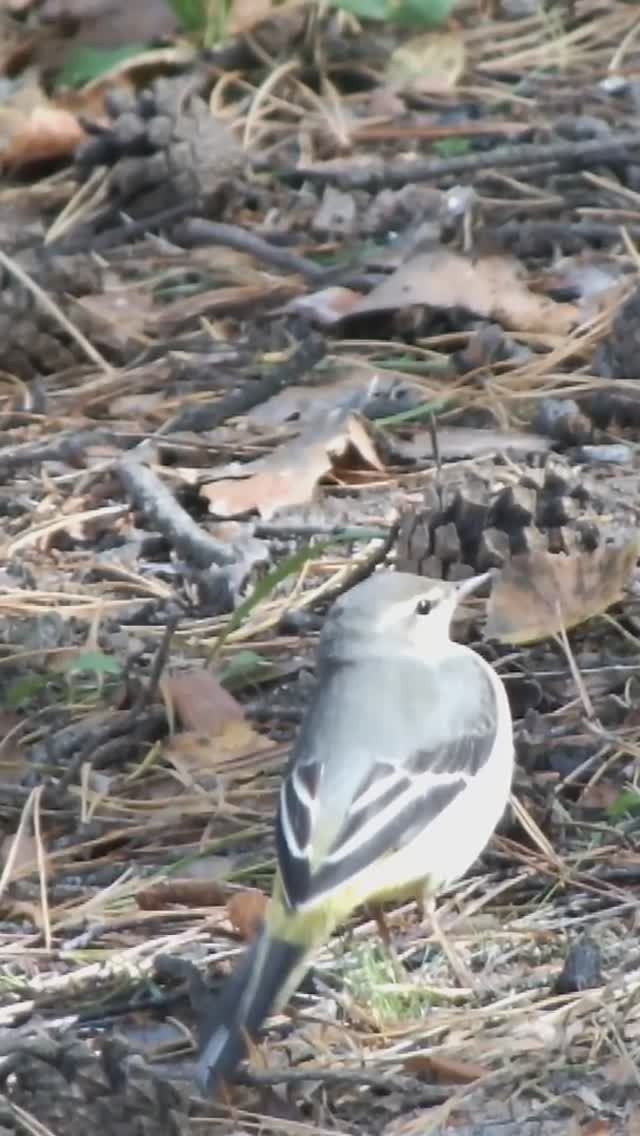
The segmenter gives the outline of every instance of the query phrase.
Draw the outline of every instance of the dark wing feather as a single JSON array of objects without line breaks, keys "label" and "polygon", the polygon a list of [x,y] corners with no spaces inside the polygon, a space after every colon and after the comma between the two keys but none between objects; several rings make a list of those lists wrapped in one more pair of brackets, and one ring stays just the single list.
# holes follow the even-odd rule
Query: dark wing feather
[{"label": "dark wing feather", "polygon": [[[306,902],[333,890],[382,857],[409,843],[433,819],[450,804],[464,788],[467,782],[461,777],[454,781],[434,787],[422,796],[411,799],[381,828],[377,829],[368,840],[358,842],[351,853],[342,854],[342,835],[328,860],[313,874]],[[344,833],[346,844],[348,826]]]},{"label": "dark wing feather", "polygon": [[[369,659],[365,678],[371,689],[382,691],[378,700],[359,697],[357,663],[325,674],[298,741],[282,788],[276,832],[278,860],[285,897],[292,908],[313,904],[370,865],[409,843],[415,836],[447,808],[488,759],[494,745],[496,725],[496,696],[490,679],[471,658],[463,661],[473,667],[473,682],[468,686],[459,659],[450,673],[446,665],[423,675],[412,660],[407,668],[387,667],[382,660],[379,674],[372,673],[373,665]],[[404,755],[401,748],[409,739],[418,744],[412,753]],[[366,763],[353,761],[356,752],[366,750]],[[323,774],[327,763],[332,763],[331,776],[325,784]],[[404,709],[405,717],[398,717],[397,707]]]}]

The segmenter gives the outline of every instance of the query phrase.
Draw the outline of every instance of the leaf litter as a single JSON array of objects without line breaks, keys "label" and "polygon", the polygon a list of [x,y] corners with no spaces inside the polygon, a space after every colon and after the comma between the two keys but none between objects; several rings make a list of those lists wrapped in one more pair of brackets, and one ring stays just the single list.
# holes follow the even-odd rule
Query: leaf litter
[{"label": "leaf litter", "polygon": [[[56,4],[10,23],[2,58],[7,142],[3,145],[0,416],[4,564],[0,578],[2,888],[0,893],[1,1019],[5,1104],[28,1130],[77,1133],[98,1122],[107,1131],[195,1131],[204,1115],[222,1131],[399,1133],[633,1132],[637,1129],[640,1020],[635,932],[638,870],[638,524],[637,259],[636,10],[621,2],[515,12],[514,5],[461,4],[457,25],[427,35],[385,24],[386,43],[344,11],[231,6],[229,27],[250,32],[203,59],[171,36],[174,12],[152,5],[126,14],[99,2],[73,9],[72,35],[61,34]],[[273,816],[281,773],[311,690],[315,641],[329,600],[382,562],[453,579],[491,567],[498,573],[492,599],[473,602],[454,629],[499,668],[514,709],[519,766],[512,808],[479,865],[441,898],[440,921],[476,981],[476,990],[458,988],[429,925],[409,904],[387,913],[404,978],[391,970],[365,911],[327,945],[302,992],[272,1023],[242,1082],[217,1106],[186,1099],[195,1022],[183,974],[161,972],[162,956],[196,965],[216,986],[261,917],[273,872]],[[148,46],[160,34],[169,40],[97,71],[90,49]],[[587,984],[572,961],[585,933],[596,943],[595,981]],[[28,60],[36,70],[21,104]]]}]

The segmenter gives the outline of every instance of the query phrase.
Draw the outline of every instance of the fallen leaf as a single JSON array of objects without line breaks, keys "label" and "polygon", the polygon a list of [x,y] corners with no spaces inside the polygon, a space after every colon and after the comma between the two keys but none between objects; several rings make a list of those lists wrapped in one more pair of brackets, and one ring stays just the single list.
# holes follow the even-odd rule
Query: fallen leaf
[{"label": "fallen leaf", "polygon": [[513,557],[501,571],[490,595],[484,638],[516,645],[534,642],[575,626],[604,611],[622,598],[640,553],[640,536],[625,530],[612,535],[593,552],[576,551],[568,554],[553,554],[541,548]]},{"label": "fallen leaf", "polygon": [[244,720],[244,712],[242,707],[232,695],[225,689],[211,672],[204,669],[194,669],[170,675],[166,682],[166,689],[171,699],[176,712],[184,729],[199,732],[214,737],[222,733],[230,722]]},{"label": "fallen leaf", "polygon": [[460,33],[441,31],[415,36],[395,49],[390,56],[386,71],[386,77],[394,91],[416,96],[449,92],[456,86],[464,72],[466,60],[464,41]]},{"label": "fallen leaf", "polygon": [[72,156],[75,149],[86,136],[76,116],[64,109],[47,103],[43,95],[43,104],[28,111],[7,104],[0,107],[0,164],[12,168],[21,167],[31,163]]},{"label": "fallen leaf", "polygon": [[609,1136],[612,1130],[608,1121],[601,1117],[594,1117],[579,1127],[580,1136]]},{"label": "fallen leaf", "polygon": [[[336,410],[360,412],[376,398],[391,399],[409,390],[407,378],[391,370],[379,372],[369,365],[351,364],[345,367],[339,366],[333,372],[333,379],[329,382],[303,386],[290,385],[263,403],[247,412],[246,419],[252,427],[281,425],[290,420],[297,420],[305,425]],[[422,392],[416,391],[416,403],[422,396]],[[403,410],[406,404],[401,403]]]},{"label": "fallen leaf", "polygon": [[251,941],[256,935],[263,921],[268,901],[264,894],[256,890],[235,893],[227,902],[227,910],[230,921],[235,929],[245,941]]},{"label": "fallen leaf", "polygon": [[136,901],[141,910],[162,910],[171,905],[180,905],[190,908],[224,906],[227,898],[227,889],[215,881],[174,879],[148,887],[136,894]]},{"label": "fallen leaf", "polygon": [[[175,735],[167,745],[165,755],[187,784],[204,776],[218,775],[240,765],[244,772],[265,768],[264,752],[275,748],[274,742],[266,736],[256,733],[246,721],[229,721],[214,738],[208,733],[188,731]],[[245,758],[249,763],[245,769],[243,762]]]},{"label": "fallen leaf", "polygon": [[552,334],[567,334],[579,321],[578,309],[575,305],[557,302],[530,291],[524,278],[524,269],[514,258],[492,255],[472,259],[450,248],[437,248],[417,255],[399,267],[386,279],[353,307],[352,314],[357,315],[388,310],[405,309],[416,304],[445,309],[461,307],[483,318],[491,319],[512,330],[546,332]]},{"label": "fallen leaf", "polygon": [[409,1057],[403,1064],[406,1071],[413,1074],[427,1077],[430,1081],[440,1084],[469,1084],[486,1076],[491,1071],[487,1067],[474,1063],[441,1056],[426,1055],[422,1056]]},{"label": "fallen leaf", "polygon": [[349,412],[339,411],[313,423],[297,438],[279,447],[266,457],[237,467],[238,476],[209,482],[200,486],[200,492],[209,502],[210,511],[220,516],[229,516],[256,510],[266,519],[271,518],[278,510],[307,503],[311,500],[319,480],[339,467],[355,463],[382,471],[383,466],[376,452],[372,438],[363,420]]},{"label": "fallen leaf", "polygon": [[297,297],[289,301],[285,307],[285,311],[303,312],[314,319],[318,326],[329,327],[340,321],[353,312],[355,308],[362,298],[362,294],[343,286],[330,286],[309,294]]}]

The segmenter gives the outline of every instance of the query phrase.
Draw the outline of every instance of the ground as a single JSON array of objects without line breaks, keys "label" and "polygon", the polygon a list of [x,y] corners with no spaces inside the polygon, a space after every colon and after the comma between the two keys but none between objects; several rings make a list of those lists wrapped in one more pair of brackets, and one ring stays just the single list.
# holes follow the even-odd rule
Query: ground
[{"label": "ground", "polygon": [[[36,150],[25,120],[2,150],[7,175],[0,191],[1,450],[0,691],[0,1015],[1,1127],[12,1132],[330,1133],[352,1136],[627,1134],[640,1132],[638,885],[639,636],[637,515],[639,170],[637,4],[578,2],[572,7],[462,4],[454,22],[420,40],[408,29],[298,6],[203,54],[171,39],[149,59],[64,96],[34,54],[47,114],[65,111],[74,136]],[[279,777],[312,689],[316,637],[331,599],[382,565],[455,579],[494,566],[500,583],[465,608],[454,632],[492,661],[508,686],[518,763],[512,803],[482,861],[439,900],[440,925],[473,981],[461,986],[429,923],[411,903],[386,912],[397,968],[364,910],[331,940],[288,1010],[274,1018],[237,1081],[217,1103],[200,1100],[191,1080],[201,998],[192,966],[217,990],[256,926],[274,872],[273,817]],[[25,59],[12,48],[7,92]]]}]

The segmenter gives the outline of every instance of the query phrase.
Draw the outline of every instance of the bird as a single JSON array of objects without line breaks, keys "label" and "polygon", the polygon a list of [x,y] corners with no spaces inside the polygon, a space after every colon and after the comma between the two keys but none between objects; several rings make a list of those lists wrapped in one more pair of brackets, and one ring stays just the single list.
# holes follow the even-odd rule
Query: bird
[{"label": "bird", "polygon": [[472,649],[450,639],[450,626],[457,604],[491,579],[491,571],[454,583],[383,568],[347,591],[329,608],[319,637],[315,689],[281,782],[275,828],[277,870],[263,925],[201,1024],[195,1082],[206,1096],[215,1096],[222,1082],[228,1081],[270,1014],[282,1008],[303,980],[314,954],[357,907],[390,899],[430,898],[464,874],[482,853],[502,815],[510,793],[513,770],[513,727],[506,689],[493,667]]}]

